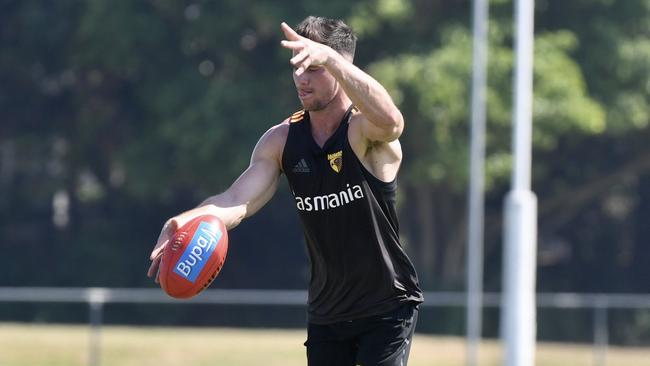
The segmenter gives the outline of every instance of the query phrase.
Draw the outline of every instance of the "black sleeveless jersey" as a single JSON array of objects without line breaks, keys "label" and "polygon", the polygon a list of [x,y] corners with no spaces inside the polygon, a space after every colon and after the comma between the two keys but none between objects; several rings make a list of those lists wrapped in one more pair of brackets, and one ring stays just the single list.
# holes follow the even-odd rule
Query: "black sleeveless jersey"
[{"label": "black sleeveless jersey", "polygon": [[398,233],[398,223],[395,208],[396,181],[385,183],[366,170],[353,151],[348,140],[348,122],[353,108],[349,109],[336,131],[321,148],[313,139],[308,111],[296,112],[291,118],[289,131],[282,158],[282,168],[288,180],[304,231],[311,264],[308,313],[309,322],[323,324],[355,319],[387,312],[406,302],[423,302],[415,269],[400,245]]}]

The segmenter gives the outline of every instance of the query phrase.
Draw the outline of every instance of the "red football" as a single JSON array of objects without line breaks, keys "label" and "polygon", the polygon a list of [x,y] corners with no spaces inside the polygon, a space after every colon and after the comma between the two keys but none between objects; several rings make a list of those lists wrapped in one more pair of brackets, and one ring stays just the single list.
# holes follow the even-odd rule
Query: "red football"
[{"label": "red football", "polygon": [[228,246],[228,239],[226,227],[218,217],[211,215],[202,215],[191,220],[177,230],[163,252],[162,260],[160,265],[159,280],[162,289],[170,296],[176,298],[189,298],[198,294],[208,287],[218,274],[223,266],[226,257]]}]

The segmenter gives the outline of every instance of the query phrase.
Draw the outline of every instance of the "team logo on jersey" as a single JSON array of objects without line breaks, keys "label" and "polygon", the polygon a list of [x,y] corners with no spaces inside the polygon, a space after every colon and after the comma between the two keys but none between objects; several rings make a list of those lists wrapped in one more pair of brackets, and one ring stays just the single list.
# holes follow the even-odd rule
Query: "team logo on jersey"
[{"label": "team logo on jersey", "polygon": [[331,168],[337,173],[341,172],[343,160],[342,159],[342,150],[332,154],[328,154],[327,157],[329,161]]}]

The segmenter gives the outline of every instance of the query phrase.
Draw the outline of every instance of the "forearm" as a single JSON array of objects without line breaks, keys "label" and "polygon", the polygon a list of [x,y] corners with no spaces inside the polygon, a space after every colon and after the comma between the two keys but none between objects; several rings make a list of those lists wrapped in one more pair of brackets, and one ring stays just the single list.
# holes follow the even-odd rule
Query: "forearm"
[{"label": "forearm", "polygon": [[220,194],[210,197],[201,203],[197,209],[205,211],[220,218],[229,230],[235,227],[247,216],[246,213],[247,209],[245,204],[237,204],[233,202],[233,200],[227,198],[227,193]]},{"label": "forearm", "polygon": [[165,225],[173,225],[175,229],[183,225],[195,217],[203,215],[213,215],[219,217],[224,223],[228,230],[229,230],[235,227],[242,221],[246,214],[246,209],[245,205],[233,205],[226,192],[218,195],[212,196],[205,200],[195,208],[184,212],[170,219]]},{"label": "forearm", "polygon": [[219,217],[224,223],[229,230],[236,227],[243,219],[252,215],[255,213],[268,202],[275,192],[279,173],[274,167],[274,163],[264,160],[259,160],[253,162],[249,168],[237,179],[229,189],[222,193],[208,198],[201,203],[197,208],[177,216],[181,218],[178,223],[182,225],[182,221],[203,214],[210,214]]},{"label": "forearm", "polygon": [[326,66],[328,70],[337,80],[350,99],[369,121],[377,127],[388,131],[393,130],[397,133],[401,132],[403,125],[403,118],[400,111],[395,105],[387,91],[379,82],[334,51]]}]

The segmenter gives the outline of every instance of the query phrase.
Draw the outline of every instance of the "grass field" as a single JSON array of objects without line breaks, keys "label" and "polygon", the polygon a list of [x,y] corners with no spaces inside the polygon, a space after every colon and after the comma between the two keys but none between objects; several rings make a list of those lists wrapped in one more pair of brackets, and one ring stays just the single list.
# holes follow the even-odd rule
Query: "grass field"
[{"label": "grass field", "polygon": [[[281,366],[306,365],[304,345],[305,331],[300,330],[209,328],[181,328],[104,326],[101,332],[101,366],[174,366],[178,365],[189,366],[217,365],[222,366]],[[0,323],[0,366],[65,366],[88,365],[90,333],[88,326],[32,325]],[[415,334],[409,366],[464,366],[464,342],[462,338],[437,337]],[[592,348],[588,345],[576,345],[540,343],[537,348],[537,366],[585,366],[595,364]],[[650,349],[610,347],[607,351],[607,364],[618,366],[650,365]],[[496,366],[501,364],[501,352],[497,341],[486,341],[481,348],[482,366]]]}]

